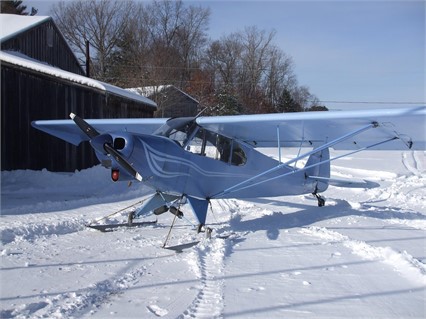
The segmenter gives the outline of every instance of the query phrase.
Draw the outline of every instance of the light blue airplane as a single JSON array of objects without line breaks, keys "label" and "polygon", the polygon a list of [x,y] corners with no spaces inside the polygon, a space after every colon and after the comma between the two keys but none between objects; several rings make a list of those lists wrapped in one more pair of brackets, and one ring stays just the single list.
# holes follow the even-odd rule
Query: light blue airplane
[{"label": "light blue airplane", "polygon": [[[158,215],[170,210],[175,215],[181,215],[177,202],[185,198],[192,208],[201,231],[205,225],[209,202],[213,199],[270,197],[289,195],[314,194],[320,207],[326,202],[319,194],[325,191],[329,186],[368,188],[379,186],[374,182],[337,179],[330,177],[330,162],[358,152],[371,149],[386,150],[426,150],[426,107],[413,108],[351,111],[287,113],[274,114],[157,119],[102,119],[84,120],[72,113],[69,120],[36,121],[31,124],[38,129],[76,145],[84,141],[89,141],[102,165],[111,170],[112,181],[137,180],[151,187],[156,193],[130,216],[130,220],[153,212]],[[300,147],[299,155],[290,160],[282,160],[281,151],[287,147]],[[277,147],[279,159],[273,159],[257,150],[266,147]],[[349,151],[345,154],[330,159],[329,148]],[[306,162],[303,166],[295,165],[300,161]]]}]

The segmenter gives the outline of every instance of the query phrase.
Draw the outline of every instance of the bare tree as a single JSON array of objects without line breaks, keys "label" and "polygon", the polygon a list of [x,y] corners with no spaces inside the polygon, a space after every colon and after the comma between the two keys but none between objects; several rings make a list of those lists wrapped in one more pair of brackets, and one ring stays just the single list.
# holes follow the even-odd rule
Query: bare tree
[{"label": "bare tree", "polygon": [[133,1],[85,0],[77,0],[79,1],[66,2],[62,1],[54,5],[52,9],[52,14],[56,23],[62,32],[64,36],[77,52],[84,56],[86,48],[86,41],[89,41],[90,45],[95,51],[92,59],[95,69],[95,77],[103,79],[107,66],[106,61],[110,55],[114,52],[128,25],[128,18],[132,16],[134,5]]},{"label": "bare tree", "polygon": [[277,47],[273,46],[270,51],[268,59],[269,59],[265,67],[265,72],[264,89],[266,93],[267,98],[270,105],[275,106],[278,102],[284,88],[292,86],[295,84],[296,78],[293,71],[293,63],[292,59],[285,54],[282,50]]},{"label": "bare tree", "polygon": [[145,22],[147,26],[152,40],[153,48],[153,52],[151,64],[156,69],[156,75],[157,81],[165,80],[167,79],[177,86],[183,88],[190,79],[191,70],[194,68],[194,64],[198,65],[199,58],[204,47],[207,42],[207,32],[210,13],[209,9],[196,6],[185,6],[182,1],[156,0],[151,4],[147,5],[145,11]]},{"label": "bare tree", "polygon": [[220,40],[212,42],[206,53],[207,58],[206,60],[206,64],[215,74],[215,81],[217,86],[221,88],[227,88],[232,91],[236,91],[237,77],[239,71],[242,67],[241,55],[243,51],[243,45],[241,42],[240,34],[235,33],[230,34],[230,35],[222,37]]},{"label": "bare tree", "polygon": [[242,42],[244,49],[242,56],[242,62],[244,66],[240,73],[240,80],[239,78],[241,92],[250,99],[256,95],[256,92],[262,80],[262,74],[266,67],[265,63],[267,62],[270,49],[271,42],[275,34],[275,31],[267,32],[263,30],[259,30],[256,26],[247,27],[242,34]]}]

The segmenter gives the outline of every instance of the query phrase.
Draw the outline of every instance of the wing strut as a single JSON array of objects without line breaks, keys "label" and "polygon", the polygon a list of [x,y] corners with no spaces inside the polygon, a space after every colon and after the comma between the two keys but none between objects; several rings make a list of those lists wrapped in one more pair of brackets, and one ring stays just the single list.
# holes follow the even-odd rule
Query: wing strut
[{"label": "wing strut", "polygon": [[394,137],[384,141],[376,143],[342,155],[313,164],[297,170],[295,170],[273,177],[249,185],[236,188],[230,187],[234,189],[228,191],[224,191],[212,197],[213,198],[218,198],[223,195],[243,190],[252,187],[257,186],[264,183],[272,181],[276,179],[282,178],[286,176],[294,174],[301,171],[305,171],[308,169],[313,168],[332,161],[366,150],[385,143],[398,139],[398,137]]},{"label": "wing strut", "polygon": [[[260,183],[252,184],[247,186],[243,186],[261,177],[278,170],[285,166],[287,166],[299,160],[333,146],[365,131],[372,128],[376,128],[380,125],[376,122],[373,122],[361,128],[336,139],[321,146],[303,154],[292,159],[284,163],[279,164],[273,168],[254,176],[223,191],[210,197],[213,198],[219,198],[223,195],[238,191],[258,184]],[[381,144],[378,143],[374,145]],[[262,182],[270,181],[268,180]]]}]

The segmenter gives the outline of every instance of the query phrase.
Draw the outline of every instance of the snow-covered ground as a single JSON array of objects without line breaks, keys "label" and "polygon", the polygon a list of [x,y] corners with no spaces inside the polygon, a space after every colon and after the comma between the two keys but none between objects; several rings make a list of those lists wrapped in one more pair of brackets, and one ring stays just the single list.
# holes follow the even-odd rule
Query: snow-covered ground
[{"label": "snow-covered ground", "polygon": [[[326,207],[319,208],[313,196],[302,196],[254,199],[250,201],[234,200],[214,200],[207,221],[214,230],[211,240],[196,234],[191,224],[194,220],[186,206],[181,207],[187,219],[178,220],[168,243],[172,245],[200,240],[199,244],[180,253],[161,248],[173,218],[169,213],[159,216],[157,224],[140,228],[122,229],[104,233],[84,227],[86,223],[125,222],[130,208],[99,222],[98,219],[142,200],[150,194],[150,190],[136,185],[110,183],[109,171],[98,167],[71,174],[52,173],[45,171],[18,171],[1,173],[1,255],[0,318],[307,318],[426,318],[426,153],[408,152],[367,152],[337,161],[332,166],[333,176],[364,178],[380,183],[382,187],[368,190],[331,188],[323,194],[327,200]],[[156,220],[151,216],[145,220]]]}]

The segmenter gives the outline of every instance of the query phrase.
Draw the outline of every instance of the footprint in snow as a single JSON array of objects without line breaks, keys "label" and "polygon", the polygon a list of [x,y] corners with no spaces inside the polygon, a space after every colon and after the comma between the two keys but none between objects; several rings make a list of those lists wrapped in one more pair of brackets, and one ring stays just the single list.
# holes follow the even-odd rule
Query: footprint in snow
[{"label": "footprint in snow", "polygon": [[339,252],[335,252],[331,254],[331,258],[338,258],[342,256],[343,255]]},{"label": "footprint in snow", "polygon": [[168,314],[168,311],[165,309],[158,307],[160,306],[154,305],[151,305],[147,306],[147,309],[154,314],[159,317],[162,317]]}]

